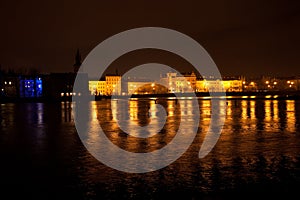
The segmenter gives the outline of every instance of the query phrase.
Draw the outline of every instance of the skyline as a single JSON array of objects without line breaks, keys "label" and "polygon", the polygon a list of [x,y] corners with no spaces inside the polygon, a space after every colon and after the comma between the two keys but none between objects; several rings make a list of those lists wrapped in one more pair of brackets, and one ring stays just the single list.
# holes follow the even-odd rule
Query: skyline
[{"label": "skyline", "polygon": [[[300,75],[300,70],[298,56],[299,52],[298,47],[300,43],[299,37],[300,33],[300,2],[260,1],[243,2],[235,1],[201,2],[191,1],[187,2],[173,1],[149,3],[145,1],[111,2],[90,1],[85,3],[81,1],[68,1],[60,2],[54,1],[41,3],[33,1],[19,2],[2,1],[0,8],[0,20],[2,26],[0,36],[0,63],[4,69],[36,68],[42,73],[53,72],[67,72],[72,70],[75,52],[79,47],[83,60],[95,46],[110,36],[129,29],[148,26],[164,27],[179,31],[193,38],[203,46],[213,59],[223,75],[236,75],[259,76],[263,74],[274,76],[283,76]],[[181,69],[185,61],[170,53],[152,50],[140,50],[122,56],[112,64],[111,71],[115,72],[115,66],[124,66],[118,71],[123,72],[134,66],[153,61]]]}]

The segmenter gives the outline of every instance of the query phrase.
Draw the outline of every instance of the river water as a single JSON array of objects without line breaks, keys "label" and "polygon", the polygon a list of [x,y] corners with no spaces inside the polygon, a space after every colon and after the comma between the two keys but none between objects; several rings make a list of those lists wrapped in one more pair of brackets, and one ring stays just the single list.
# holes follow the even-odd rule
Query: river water
[{"label": "river water", "polygon": [[[113,169],[100,162],[92,156],[82,143],[77,133],[74,122],[73,104],[69,102],[53,103],[13,103],[1,104],[0,111],[0,153],[1,157],[0,170],[0,191],[3,196],[34,199],[154,199],[168,198],[201,199],[221,199],[232,196],[244,198],[262,195],[276,196],[280,193],[288,196],[297,193],[300,185],[300,100],[255,99],[227,100],[226,117],[221,135],[216,145],[206,157],[199,159],[198,155],[202,142],[211,120],[211,101],[207,99],[199,99],[200,116],[198,132],[191,145],[185,153],[173,163],[161,169],[146,173],[127,173]],[[89,106],[90,114],[88,121],[91,129],[91,133],[88,139],[89,143],[97,146],[97,137],[94,137],[98,130],[94,124],[99,123],[110,141],[121,148],[133,152],[149,152],[162,148],[170,143],[178,131],[178,119],[181,115],[185,115],[193,119],[194,111],[189,99],[183,100],[187,109],[181,112],[173,99],[165,99],[160,102],[166,109],[167,117],[165,126],[155,135],[148,138],[137,138],[122,131],[116,122],[116,116],[121,112],[117,105],[117,101],[104,100],[98,101],[91,101]],[[151,99],[132,99],[129,103],[127,121],[144,126],[149,123],[149,117],[153,117],[154,126],[160,126],[161,120],[154,119],[157,113],[153,106],[156,102]],[[132,160],[124,160],[124,162],[135,162]],[[150,132],[154,127],[149,125]]]}]

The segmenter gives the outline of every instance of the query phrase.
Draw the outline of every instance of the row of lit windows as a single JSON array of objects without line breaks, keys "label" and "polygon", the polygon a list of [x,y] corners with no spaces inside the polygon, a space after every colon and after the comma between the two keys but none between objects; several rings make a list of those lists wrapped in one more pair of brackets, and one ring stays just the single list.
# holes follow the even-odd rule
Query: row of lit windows
[{"label": "row of lit windows", "polygon": [[81,93],[77,93],[73,92],[74,93],[70,92],[71,93],[65,92],[67,93],[61,93],[61,96],[77,96],[75,95],[81,96]]}]

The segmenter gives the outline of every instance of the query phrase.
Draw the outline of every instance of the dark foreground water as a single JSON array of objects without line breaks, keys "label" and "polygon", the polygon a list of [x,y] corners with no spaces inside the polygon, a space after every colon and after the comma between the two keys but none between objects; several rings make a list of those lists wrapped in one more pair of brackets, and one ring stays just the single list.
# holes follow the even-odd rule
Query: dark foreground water
[{"label": "dark foreground water", "polygon": [[[223,199],[228,197],[253,198],[258,198],[265,194],[272,198],[282,193],[287,197],[298,193],[300,186],[300,101],[294,100],[257,100],[227,100],[228,106],[226,110],[226,119],[222,134],[213,150],[203,159],[198,159],[198,152],[210,122],[210,100],[198,100],[201,111],[198,133],[192,145],[177,161],[162,169],[152,172],[141,174],[132,174],[118,171],[110,168],[96,160],[83,146],[76,131],[70,103],[32,103],[2,104],[0,108],[0,199],[7,195],[11,198],[35,199],[162,199],[178,197],[182,199]],[[137,139],[121,131],[115,122],[114,115],[121,111],[109,99],[91,103],[90,125],[100,122],[108,137],[113,143],[125,149],[135,152],[148,152],[162,147],[170,142],[176,133],[178,115],[183,114],[187,116],[193,116],[193,108],[186,99],[186,109],[184,113],[178,112],[173,100],[165,100],[161,102],[167,109],[168,116],[167,123],[162,131],[155,136],[145,139]],[[130,115],[128,120],[145,126],[149,121],[146,109],[151,105],[155,104],[153,100],[132,100],[129,109]],[[93,134],[98,131],[94,130],[89,139],[93,144]],[[151,116],[155,116],[155,110],[151,109]]]}]

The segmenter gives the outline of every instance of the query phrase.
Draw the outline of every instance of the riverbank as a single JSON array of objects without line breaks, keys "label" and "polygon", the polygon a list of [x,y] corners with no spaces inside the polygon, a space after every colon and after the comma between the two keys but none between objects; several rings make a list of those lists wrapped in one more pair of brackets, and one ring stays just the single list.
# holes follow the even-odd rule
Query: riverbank
[{"label": "riverbank", "polygon": [[[256,99],[300,99],[300,91],[283,91],[277,92],[227,92],[225,97],[223,93],[213,93],[211,94],[207,92],[191,93],[178,93],[156,94],[138,94],[118,96],[117,95],[111,96],[92,96],[86,97],[92,101],[98,101],[104,99],[110,99],[112,98],[117,99],[140,98],[180,98],[197,97],[200,99],[222,98],[226,97],[226,99]],[[0,97],[0,103],[5,103],[38,102],[57,102],[72,101],[72,96],[64,97],[56,99],[52,98],[45,97],[31,98],[26,98],[4,97]]]}]

